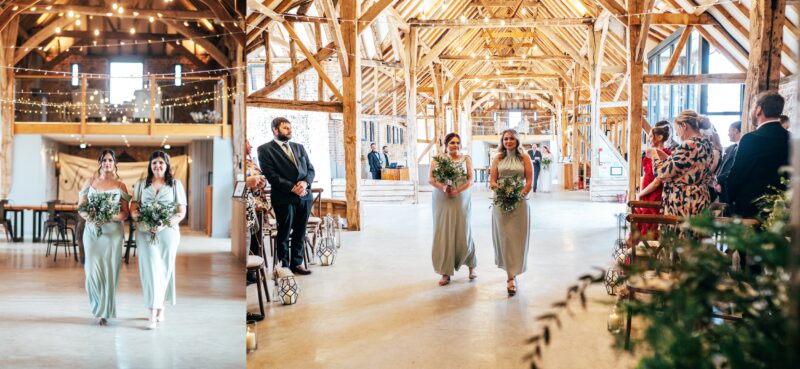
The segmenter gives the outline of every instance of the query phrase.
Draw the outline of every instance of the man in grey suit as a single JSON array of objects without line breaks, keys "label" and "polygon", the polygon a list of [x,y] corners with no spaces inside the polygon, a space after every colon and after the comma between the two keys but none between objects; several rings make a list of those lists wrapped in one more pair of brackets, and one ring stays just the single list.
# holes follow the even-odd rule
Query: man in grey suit
[{"label": "man in grey suit", "polygon": [[369,170],[372,176],[372,179],[381,180],[381,160],[379,155],[376,149],[376,144],[372,143],[370,146],[370,152],[367,157],[369,166]]}]

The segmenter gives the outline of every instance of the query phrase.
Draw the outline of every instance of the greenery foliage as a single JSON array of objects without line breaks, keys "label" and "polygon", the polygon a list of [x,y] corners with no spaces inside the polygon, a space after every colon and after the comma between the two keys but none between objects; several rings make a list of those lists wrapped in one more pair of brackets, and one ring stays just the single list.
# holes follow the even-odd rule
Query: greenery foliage
[{"label": "greenery foliage", "polygon": [[[149,203],[143,204],[140,209],[139,224],[150,230],[153,230],[161,226],[168,226],[171,218],[176,214],[176,206],[172,203],[162,203],[155,201]],[[157,233],[153,233],[150,242],[151,245],[158,244]]]},{"label": "greenery foliage", "polygon": [[516,209],[524,198],[522,193],[524,185],[520,178],[516,175],[511,177],[506,177],[498,181],[497,189],[495,187],[495,194],[493,204],[500,207],[505,212],[510,212]]},{"label": "greenery foliage", "polygon": [[439,183],[452,185],[458,182],[464,178],[466,178],[466,174],[463,166],[445,155],[439,155],[432,158],[436,163],[436,165],[432,172],[434,179]]},{"label": "greenery foliage", "polygon": [[102,226],[112,220],[113,216],[120,212],[120,203],[117,198],[115,193],[109,192],[98,192],[87,197],[87,201],[83,202],[79,207],[78,212],[88,213],[88,221],[95,225],[97,234],[98,236],[102,235]]}]

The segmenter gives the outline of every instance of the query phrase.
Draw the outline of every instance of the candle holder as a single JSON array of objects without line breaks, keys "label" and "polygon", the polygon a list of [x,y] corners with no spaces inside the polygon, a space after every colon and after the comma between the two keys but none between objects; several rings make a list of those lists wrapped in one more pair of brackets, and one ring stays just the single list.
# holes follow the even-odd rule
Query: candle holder
[{"label": "candle holder", "polygon": [[253,320],[248,320],[246,326],[246,347],[248,353],[255,351],[257,348],[257,333],[256,335],[257,322]]},{"label": "candle holder", "polygon": [[284,305],[290,305],[296,303],[299,295],[300,288],[295,279],[293,275],[281,277],[280,276],[278,284],[278,294],[281,300]]},{"label": "candle holder", "polygon": [[619,307],[617,302],[613,307],[611,312],[608,317],[607,322],[607,327],[609,331],[614,334],[618,334],[621,331],[624,319],[623,318],[624,315]]},{"label": "candle holder", "polygon": [[333,237],[328,237],[326,236],[320,240],[320,243],[317,249],[317,255],[319,258],[322,266],[329,266],[333,264],[337,254],[337,249]]}]

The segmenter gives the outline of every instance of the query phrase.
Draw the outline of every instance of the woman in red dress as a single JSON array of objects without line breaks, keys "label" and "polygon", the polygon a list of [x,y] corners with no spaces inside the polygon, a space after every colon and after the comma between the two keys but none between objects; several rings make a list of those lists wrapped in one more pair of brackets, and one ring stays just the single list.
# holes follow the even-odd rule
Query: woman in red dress
[{"label": "woman in red dress", "polygon": [[[643,188],[637,195],[637,200],[648,201],[654,201],[661,202],[663,185],[659,179],[655,178],[652,158],[648,155],[645,155],[642,161],[642,170],[643,174],[642,183]],[[670,128],[669,123],[665,121],[660,121],[648,134],[648,139],[650,147],[662,150],[669,156],[672,152],[664,146],[670,137]],[[661,213],[656,209],[641,208],[635,209],[635,213],[640,214],[656,214]],[[639,230],[643,235],[654,229],[653,224],[640,224]]]}]

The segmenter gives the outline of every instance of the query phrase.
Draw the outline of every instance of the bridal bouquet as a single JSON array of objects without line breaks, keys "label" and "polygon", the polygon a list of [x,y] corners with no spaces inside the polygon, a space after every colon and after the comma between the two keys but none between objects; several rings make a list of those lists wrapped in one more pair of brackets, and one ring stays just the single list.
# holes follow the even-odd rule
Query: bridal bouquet
[{"label": "bridal bouquet", "polygon": [[435,180],[440,183],[451,185],[466,177],[466,174],[463,167],[450,158],[444,155],[440,155],[433,158],[437,165],[432,173]]},{"label": "bridal bouquet", "polygon": [[541,163],[544,169],[547,169],[552,162],[552,160],[550,156],[543,156]]},{"label": "bridal bouquet", "polygon": [[98,236],[102,235],[102,226],[106,223],[111,222],[113,216],[120,212],[120,204],[114,193],[104,192],[99,192],[87,198],[87,201],[80,205],[78,211],[88,213],[88,221],[95,225]]},{"label": "bridal bouquet", "polygon": [[[140,209],[139,223],[152,230],[161,226],[168,226],[171,218],[175,215],[176,211],[175,205],[171,203],[166,204],[154,201],[154,202],[143,204]],[[150,245],[154,245],[158,243],[157,234],[151,232],[152,236],[150,241]]]},{"label": "bridal bouquet", "polygon": [[515,210],[524,199],[522,192],[523,192],[524,185],[518,176],[507,177],[500,180],[496,189],[493,204],[500,207],[503,211],[507,213]]}]

